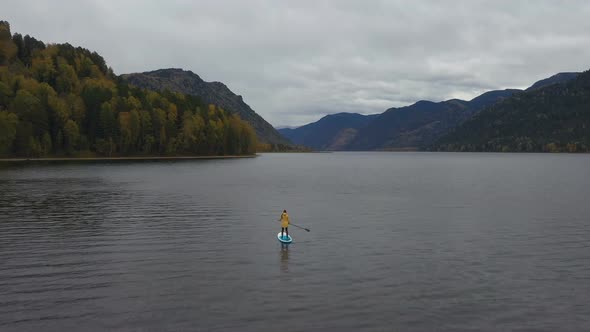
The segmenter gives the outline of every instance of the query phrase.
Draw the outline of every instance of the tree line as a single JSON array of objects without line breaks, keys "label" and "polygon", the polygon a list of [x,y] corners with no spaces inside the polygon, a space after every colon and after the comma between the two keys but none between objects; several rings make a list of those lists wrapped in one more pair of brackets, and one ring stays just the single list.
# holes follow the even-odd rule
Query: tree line
[{"label": "tree line", "polygon": [[204,105],[198,97],[168,91],[156,92],[130,86],[114,73],[101,56],[95,52],[68,44],[46,44],[27,35],[11,34],[8,22],[0,21],[0,157],[21,156],[26,157],[98,155],[105,156],[150,155],[234,155],[255,153],[257,144],[255,132],[250,125],[240,119],[238,115],[226,111],[215,105]]}]

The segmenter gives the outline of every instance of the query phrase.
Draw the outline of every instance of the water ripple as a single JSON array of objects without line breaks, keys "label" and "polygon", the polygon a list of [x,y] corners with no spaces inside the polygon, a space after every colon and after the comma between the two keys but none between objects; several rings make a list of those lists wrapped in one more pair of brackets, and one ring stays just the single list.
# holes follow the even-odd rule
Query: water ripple
[{"label": "water ripple", "polygon": [[[588,178],[589,157],[539,159],[534,155],[478,155],[400,154],[335,154],[265,155],[255,160],[166,163],[43,165],[0,170],[0,329],[8,331],[45,330],[147,330],[268,331],[272,330],[309,331],[319,330],[372,331],[394,330],[415,331],[519,330],[576,331],[590,327],[590,268],[588,207],[579,197],[590,197],[589,187],[578,179]],[[294,222],[312,228],[310,234],[293,228],[294,243],[285,249],[275,242],[278,214],[287,207]],[[552,202],[543,197],[551,190]]]}]

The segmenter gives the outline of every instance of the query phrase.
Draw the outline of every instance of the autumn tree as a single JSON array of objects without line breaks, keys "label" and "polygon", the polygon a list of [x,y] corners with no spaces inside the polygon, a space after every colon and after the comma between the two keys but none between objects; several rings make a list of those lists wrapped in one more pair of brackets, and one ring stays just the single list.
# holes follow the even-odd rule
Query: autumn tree
[{"label": "autumn tree", "polygon": [[76,148],[77,148],[78,142],[80,138],[80,134],[78,125],[72,120],[68,120],[64,127],[64,141],[66,150],[68,154],[73,154]]},{"label": "autumn tree", "polygon": [[4,21],[0,21],[0,65],[5,65],[9,63],[13,58],[15,58],[18,52],[18,48],[12,40],[9,23]]},{"label": "autumn tree", "polygon": [[16,131],[18,122],[18,117],[13,113],[9,113],[5,111],[0,111],[0,155],[5,155],[11,152],[16,135]]}]

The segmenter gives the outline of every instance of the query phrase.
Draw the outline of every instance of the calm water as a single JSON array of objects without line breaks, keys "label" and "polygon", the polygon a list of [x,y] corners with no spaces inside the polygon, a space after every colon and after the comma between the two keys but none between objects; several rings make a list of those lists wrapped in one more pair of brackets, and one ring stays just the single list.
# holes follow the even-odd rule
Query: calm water
[{"label": "calm water", "polygon": [[[581,331],[590,329],[590,155],[378,153],[335,153],[327,154],[265,154],[256,159],[164,162],[47,164],[0,167],[0,331],[129,330],[284,331],[338,330],[343,331],[514,330]],[[276,239],[281,209],[288,209],[292,222],[311,229],[310,233],[291,227],[294,243],[283,249]]]}]

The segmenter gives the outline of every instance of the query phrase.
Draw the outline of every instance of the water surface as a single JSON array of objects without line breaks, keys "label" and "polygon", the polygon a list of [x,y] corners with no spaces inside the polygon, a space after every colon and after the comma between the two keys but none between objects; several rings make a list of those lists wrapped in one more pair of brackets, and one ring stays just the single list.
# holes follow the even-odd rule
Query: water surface
[{"label": "water surface", "polygon": [[[323,154],[264,154],[254,159],[139,162],[13,164],[0,166],[0,331],[135,330],[285,331],[339,330],[343,331],[508,330],[581,331],[590,329],[590,155],[427,153],[331,153]],[[275,239],[280,227],[278,219],[282,210],[287,208],[293,223],[312,229],[309,233],[291,227],[294,243],[285,248]]]}]

